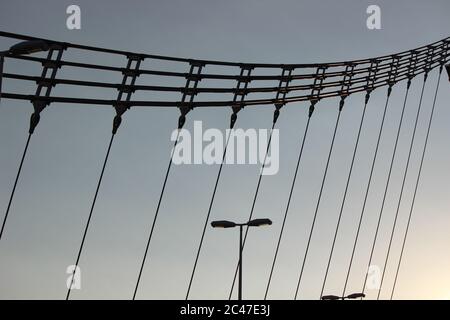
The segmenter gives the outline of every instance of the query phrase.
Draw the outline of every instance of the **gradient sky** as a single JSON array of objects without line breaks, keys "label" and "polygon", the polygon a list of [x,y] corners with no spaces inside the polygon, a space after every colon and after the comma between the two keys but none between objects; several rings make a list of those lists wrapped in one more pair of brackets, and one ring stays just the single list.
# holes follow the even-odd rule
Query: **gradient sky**
[{"label": "gradient sky", "polygon": [[[14,0],[0,3],[0,30],[70,42],[142,52],[183,57],[249,62],[295,63],[326,62],[366,58],[411,49],[450,36],[450,3],[445,0],[349,1],[250,0],[78,1],[36,1]],[[65,297],[66,267],[74,263],[110,134],[114,110],[108,107],[55,104],[45,110],[31,143],[0,248],[0,298],[61,299]],[[130,299],[132,295],[149,229],[154,213],[171,147],[170,134],[176,124],[178,111],[161,108],[136,108],[126,113],[112,151],[81,259],[82,290],[72,292],[72,299]],[[414,214],[397,289],[397,298],[450,299],[450,257],[448,253],[450,218],[449,164],[450,111],[446,106],[450,98],[447,81],[443,81],[439,96]],[[218,166],[173,166],[137,298],[184,299]],[[269,296],[274,299],[292,299],[319,190],[337,109],[337,99],[320,102],[314,115]],[[259,299],[263,297],[306,119],[306,103],[296,103],[283,108],[278,124],[280,131],[280,171],[276,176],[264,176],[255,210],[255,217],[269,217],[275,222],[271,227],[251,230],[245,252],[244,273],[244,298]],[[363,105],[363,95],[355,95],[348,99],[337,138],[299,298],[318,299]],[[330,295],[341,292],[355,234],[385,98],[385,88],[374,93],[369,106],[326,290]],[[347,292],[361,290],[394,142],[405,85],[399,84],[393,94],[362,231]],[[227,299],[237,257],[238,230],[208,230],[191,293],[192,298]],[[3,217],[27,134],[31,104],[2,99],[0,110],[0,211]],[[249,213],[259,171],[259,165],[226,165],[223,171],[211,218],[244,221]],[[383,263],[398,198],[417,105],[421,79],[415,79],[405,118],[374,261],[375,265]],[[433,71],[426,91],[409,174],[403,200],[382,297],[388,298],[404,232],[437,76]],[[269,128],[272,120],[273,107],[243,109],[236,127],[247,128]],[[201,109],[189,114],[187,128],[192,128],[192,120],[204,120],[204,126],[224,129],[229,123],[230,109]],[[107,65],[126,66],[123,57],[67,53],[64,58]],[[116,92],[56,87],[53,94],[112,99]],[[113,77],[95,72],[62,70],[57,77],[119,82],[120,74]],[[82,30],[66,29],[66,7],[78,3],[82,12]],[[381,6],[382,30],[367,30],[366,9],[371,3]],[[5,71],[39,75],[39,66],[6,60]],[[4,90],[33,94],[34,86],[5,80]],[[0,39],[0,48],[8,48],[12,41]],[[153,79],[137,80],[137,84],[152,84]],[[153,93],[138,93],[135,98],[144,99]],[[148,68],[166,68],[167,64],[162,63]],[[368,290],[368,298],[376,297],[376,292]]]}]

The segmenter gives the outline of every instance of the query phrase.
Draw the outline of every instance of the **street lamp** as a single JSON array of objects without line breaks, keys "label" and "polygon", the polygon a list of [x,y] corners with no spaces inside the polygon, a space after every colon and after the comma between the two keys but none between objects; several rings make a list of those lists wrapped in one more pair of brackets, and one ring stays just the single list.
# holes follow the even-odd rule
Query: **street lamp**
[{"label": "street lamp", "polygon": [[321,297],[321,300],[340,300],[353,299],[364,298],[366,294],[362,293],[354,293],[346,296],[327,295]]},{"label": "street lamp", "polygon": [[26,41],[20,42],[10,47],[11,48],[7,51],[10,53],[16,55],[25,55],[37,52],[48,51],[50,47],[49,43],[47,41],[41,40],[28,40],[30,41]]},{"label": "street lamp", "polygon": [[225,220],[215,221],[212,222],[211,225],[214,228],[232,228],[238,226],[240,230],[239,247],[239,272],[238,293],[238,300],[242,300],[242,261],[243,241],[242,243],[243,228],[244,226],[251,227],[257,227],[271,225],[272,221],[269,219],[255,219],[249,221],[245,223],[237,223]]},{"label": "street lamp", "polygon": [[50,47],[48,42],[41,40],[30,40],[26,41],[20,42],[12,46],[8,50],[0,52],[0,98],[1,100],[2,84],[3,73],[4,61],[4,57],[6,54],[21,55],[25,55],[37,52],[48,51]]}]

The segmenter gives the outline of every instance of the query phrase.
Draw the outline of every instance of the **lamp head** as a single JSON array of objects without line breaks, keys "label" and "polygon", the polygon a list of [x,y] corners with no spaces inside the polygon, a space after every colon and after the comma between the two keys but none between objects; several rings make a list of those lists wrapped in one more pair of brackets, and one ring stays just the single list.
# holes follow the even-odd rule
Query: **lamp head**
[{"label": "lamp head", "polygon": [[365,296],[365,294],[363,293],[354,293],[349,295],[345,298],[349,299],[353,299],[364,298]]},{"label": "lamp head", "polygon": [[257,227],[262,226],[271,225],[272,223],[273,222],[269,219],[255,219],[250,221],[246,224],[249,226]]},{"label": "lamp head", "polygon": [[334,295],[324,295],[326,296],[322,296],[321,299],[322,300],[340,300],[341,298],[341,297]]},{"label": "lamp head", "polygon": [[10,47],[9,52],[13,54],[20,55],[24,55],[34,53],[36,52],[47,51],[49,50],[49,45],[46,41],[42,40],[30,40],[28,41],[24,41],[16,44]]},{"label": "lamp head", "polygon": [[229,221],[221,220],[219,221],[215,221],[211,222],[211,226],[214,228],[231,228],[236,226],[236,223]]},{"label": "lamp head", "polygon": [[450,64],[448,64],[445,66],[449,79],[450,82]]}]

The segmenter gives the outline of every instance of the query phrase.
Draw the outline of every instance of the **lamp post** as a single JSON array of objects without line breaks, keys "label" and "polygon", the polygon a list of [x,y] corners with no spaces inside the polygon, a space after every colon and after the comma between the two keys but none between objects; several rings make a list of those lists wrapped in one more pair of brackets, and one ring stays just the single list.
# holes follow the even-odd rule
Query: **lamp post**
[{"label": "lamp post", "polygon": [[218,221],[213,221],[210,225],[214,228],[228,228],[239,227],[240,236],[239,239],[239,269],[238,290],[238,300],[242,300],[242,265],[243,237],[242,238],[243,232],[243,226],[252,227],[258,227],[272,224],[272,221],[269,219],[255,219],[249,221],[245,223],[237,223],[229,221],[222,220]]},{"label": "lamp post", "polygon": [[327,295],[322,296],[321,299],[322,300],[340,300],[353,299],[364,298],[366,294],[362,293],[354,293],[346,296]]}]

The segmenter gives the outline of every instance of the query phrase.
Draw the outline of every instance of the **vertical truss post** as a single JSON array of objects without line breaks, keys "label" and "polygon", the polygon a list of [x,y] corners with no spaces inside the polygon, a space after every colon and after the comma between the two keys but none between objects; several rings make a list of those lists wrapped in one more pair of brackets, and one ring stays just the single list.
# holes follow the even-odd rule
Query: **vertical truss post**
[{"label": "vertical truss post", "polygon": [[[391,95],[393,86],[396,84],[397,80],[398,71],[400,58],[398,55],[393,55],[391,56],[392,60],[390,64],[390,69],[388,73],[388,82],[387,80],[388,86],[388,96],[390,96]],[[415,57],[415,62],[417,59],[417,54]]]},{"label": "vertical truss post", "polygon": [[142,55],[129,54],[127,57],[127,64],[126,68],[121,71],[123,75],[121,84],[118,89],[118,93],[116,101],[113,106],[116,112],[116,116],[114,117],[113,124],[112,134],[115,135],[121,123],[122,119],[122,115],[130,108],[129,103],[132,95],[135,91],[134,86],[137,78],[140,74],[139,70],[141,63],[144,59]]},{"label": "vertical truss post", "polygon": [[292,80],[292,73],[294,69],[292,66],[283,66],[282,68],[282,72],[280,80],[278,85],[278,89],[276,93],[275,102],[275,108],[274,114],[273,123],[276,123],[280,113],[280,109],[286,104],[286,96],[288,92],[289,94],[289,84]]},{"label": "vertical truss post", "polygon": [[349,63],[346,63],[346,69],[345,67],[344,77],[341,83],[340,96],[341,98],[339,107],[341,111],[342,110],[345,100],[350,93],[349,92],[350,88],[352,84],[352,80],[354,73],[355,64],[351,62],[347,62]]},{"label": "vertical truss post", "polygon": [[308,117],[311,117],[315,109],[315,106],[320,99],[321,99],[320,95],[322,88],[323,81],[326,77],[325,73],[328,67],[324,65],[322,66],[317,67],[315,76],[314,77],[313,85],[311,85],[311,93],[309,98],[310,102],[310,105]]},{"label": "vertical truss post", "polygon": [[[366,78],[366,87],[365,85],[366,93],[366,102],[369,100],[371,92],[373,91],[374,87],[374,83],[376,82],[377,78],[377,73],[379,64],[379,60],[375,59],[370,60],[370,65],[368,69],[369,72]],[[392,65],[391,63],[391,69],[392,67],[393,63]],[[389,84],[389,79],[388,82]]]},{"label": "vertical truss post", "polygon": [[430,46],[427,47],[427,55],[425,64],[424,69],[424,80],[426,81],[428,77],[428,75],[431,69],[431,67],[434,61],[433,60],[434,53],[435,49],[435,47],[430,45]]},{"label": "vertical truss post", "polygon": [[202,79],[201,73],[204,66],[202,62],[192,60],[190,63],[190,68],[189,72],[186,76],[186,81],[181,100],[179,104],[180,115],[178,123],[178,129],[180,129],[184,126],[186,118],[187,113],[194,108],[194,98],[198,93],[197,89],[199,81]]},{"label": "vertical truss post", "polygon": [[237,114],[240,110],[244,108],[245,104],[245,98],[248,93],[248,86],[252,79],[250,78],[253,67],[245,65],[241,65],[241,69],[240,73],[234,93],[231,107],[233,112],[231,118],[230,124],[230,128],[233,128],[235,123],[237,119]]},{"label": "vertical truss post", "polygon": [[412,80],[416,75],[415,72],[416,72],[416,68],[418,57],[419,52],[416,50],[411,50],[411,55],[409,59],[409,62],[407,74],[408,81],[407,84],[407,88],[409,88],[411,84]]},{"label": "vertical truss post", "polygon": [[[40,114],[44,109],[44,108],[50,104],[46,99],[46,98],[50,97],[52,87],[55,86],[54,80],[56,76],[57,70],[61,67],[60,63],[62,56],[63,52],[66,48],[58,44],[51,44],[50,49],[48,53],[46,61],[42,62],[43,69],[40,77],[37,81],[37,86],[35,94],[32,100],[34,111],[30,119],[30,123],[29,134],[33,134],[35,129],[38,124],[40,120]],[[54,60],[51,59],[56,52],[56,56]],[[47,73],[51,74],[49,78],[47,78]],[[42,94],[45,89],[44,95]]]}]

